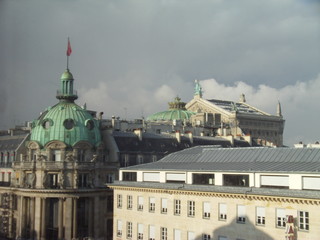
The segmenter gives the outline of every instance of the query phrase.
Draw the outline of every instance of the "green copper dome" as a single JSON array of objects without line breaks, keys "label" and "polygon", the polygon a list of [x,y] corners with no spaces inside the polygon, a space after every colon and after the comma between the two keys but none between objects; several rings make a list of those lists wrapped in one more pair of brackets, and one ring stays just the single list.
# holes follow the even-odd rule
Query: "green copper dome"
[{"label": "green copper dome", "polygon": [[94,146],[101,142],[101,138],[98,124],[97,120],[93,118],[89,112],[72,102],[61,102],[49,109],[41,115],[39,119],[35,120],[32,127],[31,138],[30,140],[36,141],[40,143],[40,145],[45,146],[49,142],[55,140],[61,141],[70,146],[72,146],[78,142],[83,141],[89,142]]},{"label": "green copper dome", "polygon": [[168,103],[169,105],[169,110],[156,113],[149,116],[146,120],[149,121],[164,121],[183,120],[189,120],[191,116],[195,114],[194,112],[188,111],[187,111],[185,107],[185,103],[180,101],[181,99],[178,97],[176,97],[174,101]]},{"label": "green copper dome", "polygon": [[98,145],[101,141],[101,137],[99,127],[99,122],[91,116],[93,115],[73,102],[77,99],[77,95],[73,88],[73,77],[68,68],[61,76],[61,85],[60,89],[57,93],[57,99],[60,99],[59,103],[52,107],[47,109],[38,119],[33,122],[30,140],[38,142],[42,147],[51,141],[57,140],[63,142],[71,147],[81,141],[86,141],[90,143],[94,146]]}]

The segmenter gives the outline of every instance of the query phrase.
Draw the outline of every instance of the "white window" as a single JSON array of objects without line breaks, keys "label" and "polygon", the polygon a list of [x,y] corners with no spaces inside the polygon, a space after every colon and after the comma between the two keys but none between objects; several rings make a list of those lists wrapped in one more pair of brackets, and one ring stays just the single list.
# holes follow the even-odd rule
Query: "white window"
[{"label": "white window", "polygon": [[174,230],[174,240],[181,240],[181,230],[175,229]]},{"label": "white window", "polygon": [[162,226],[160,230],[161,236],[161,240],[167,240],[167,228],[163,227]]},{"label": "white window", "polygon": [[143,210],[144,200],[142,196],[138,196],[138,210],[141,211]]},{"label": "white window", "polygon": [[195,201],[188,201],[188,216],[190,217],[194,217],[195,215]]},{"label": "white window", "polygon": [[245,223],[246,219],[246,215],[245,206],[243,205],[238,205],[237,208],[237,222],[240,223]]},{"label": "white window", "polygon": [[174,200],[174,215],[180,215],[181,213],[181,200],[176,200],[178,199]]},{"label": "white window", "polygon": [[150,212],[154,212],[155,210],[155,198],[154,197],[150,197],[149,200],[149,210]]},{"label": "white window", "polygon": [[188,232],[188,240],[195,240],[195,233],[193,232]]},{"label": "white window", "polygon": [[219,206],[219,220],[224,220],[224,222],[227,218],[227,205],[223,203],[220,203]]},{"label": "white window", "polygon": [[56,162],[61,161],[61,150],[52,150],[52,161],[58,161]]},{"label": "white window", "polygon": [[132,238],[132,222],[127,222],[127,238]]},{"label": "white window", "polygon": [[256,210],[256,224],[259,225],[265,225],[265,207],[257,207]]},{"label": "white window", "polygon": [[117,196],[117,206],[118,208],[122,208],[122,196],[123,195],[119,194]]},{"label": "white window", "polygon": [[299,211],[299,228],[300,230],[304,230],[308,231],[309,229],[309,212],[305,211]]},{"label": "white window", "polygon": [[167,213],[167,199],[166,198],[162,198],[161,201],[161,213]]},{"label": "white window", "polygon": [[202,237],[203,240],[210,240],[211,238],[209,234],[203,234]]},{"label": "white window", "polygon": [[318,190],[320,190],[320,178],[318,177],[303,177],[303,189]]},{"label": "white window", "polygon": [[184,173],[167,173],[166,176],[166,181],[169,182],[185,182],[186,178],[186,174]]},{"label": "white window", "polygon": [[138,240],[143,239],[143,224],[140,224],[139,222],[138,227],[138,239],[140,239]]},{"label": "white window", "polygon": [[133,196],[129,195],[127,197],[127,209],[132,209],[133,202],[132,197]]},{"label": "white window", "polygon": [[277,208],[276,211],[277,227],[279,227],[284,228],[286,225],[286,218],[285,209],[283,209]]},{"label": "white window", "polygon": [[120,237],[122,236],[122,221],[121,220],[117,220],[117,236]]},{"label": "white window", "polygon": [[144,172],[143,175],[143,181],[148,182],[160,182],[160,173],[158,172]]},{"label": "white window", "polygon": [[203,218],[209,219],[210,217],[210,202],[203,202]]},{"label": "white window", "polygon": [[270,187],[277,187],[288,188],[289,186],[289,177],[287,176],[261,176],[261,186]]},{"label": "white window", "polygon": [[149,240],[155,240],[155,234],[156,236],[155,231],[155,226],[151,225],[149,227]]}]

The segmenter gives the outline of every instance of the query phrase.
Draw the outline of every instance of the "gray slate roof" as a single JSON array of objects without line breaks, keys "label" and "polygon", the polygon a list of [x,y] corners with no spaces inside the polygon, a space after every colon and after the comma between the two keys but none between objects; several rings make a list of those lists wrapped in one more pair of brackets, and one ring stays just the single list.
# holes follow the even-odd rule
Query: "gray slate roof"
[{"label": "gray slate roof", "polygon": [[0,151],[13,151],[17,149],[18,147],[23,141],[26,138],[27,134],[21,134],[23,135],[9,136],[11,135],[4,136],[0,136]]},{"label": "gray slate roof", "polygon": [[193,171],[212,171],[243,172],[309,172],[311,173],[320,172],[320,148],[219,148],[212,146],[198,146],[173,153],[165,157],[161,160],[155,163],[145,164],[125,168],[122,170],[152,170]]}]

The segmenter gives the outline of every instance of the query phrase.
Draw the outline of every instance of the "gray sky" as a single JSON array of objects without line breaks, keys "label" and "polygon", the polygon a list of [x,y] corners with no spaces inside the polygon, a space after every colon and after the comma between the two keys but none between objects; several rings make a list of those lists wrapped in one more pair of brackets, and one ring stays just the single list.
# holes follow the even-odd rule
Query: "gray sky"
[{"label": "gray sky", "polygon": [[204,97],[238,101],[241,92],[245,94],[248,103],[272,114],[276,114],[276,105],[279,99],[286,120],[285,133],[285,143],[290,145],[301,140],[310,143],[320,139],[320,131],[318,127],[320,94],[320,2],[316,0],[270,0],[266,1],[248,0],[202,0],[198,1],[190,0],[111,0],[107,1],[97,0],[55,0],[0,0],[0,93],[2,97],[0,103],[0,129],[5,129],[26,121],[36,119],[41,111],[57,102],[55,98],[56,91],[59,87],[59,79],[66,67],[66,56],[67,36],[71,39],[72,51],[69,67],[75,78],[75,84],[79,97],[77,101],[79,105],[86,103],[89,109],[105,112],[104,117],[109,119],[112,115],[130,118],[138,118],[167,109],[167,102],[179,95],[186,103],[193,98],[193,81],[199,79],[204,89]]}]

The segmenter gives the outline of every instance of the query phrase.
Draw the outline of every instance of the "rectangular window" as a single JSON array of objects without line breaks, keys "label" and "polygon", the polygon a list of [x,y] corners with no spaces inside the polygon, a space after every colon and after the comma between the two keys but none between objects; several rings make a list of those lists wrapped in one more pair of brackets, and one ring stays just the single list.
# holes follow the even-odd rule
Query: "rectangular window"
[{"label": "rectangular window", "polygon": [[195,215],[195,201],[188,201],[188,216],[190,217],[194,217]]},{"label": "rectangular window", "polygon": [[122,196],[123,195],[119,194],[117,196],[117,208],[122,208]]},{"label": "rectangular window", "polygon": [[303,189],[318,190],[320,190],[320,177],[305,177],[301,178],[303,179]]},{"label": "rectangular window", "polygon": [[174,240],[181,240],[181,230],[175,229],[174,230]]},{"label": "rectangular window", "polygon": [[177,183],[185,183],[186,179],[186,174],[184,173],[167,173],[166,176],[166,182]]},{"label": "rectangular window", "polygon": [[143,224],[138,224],[138,240],[139,240],[143,239]]},{"label": "rectangular window", "polygon": [[305,211],[299,211],[299,228],[300,230],[304,230],[308,231],[309,229],[309,212]]},{"label": "rectangular window", "polygon": [[155,210],[155,198],[151,197],[149,199],[149,210],[150,212],[154,212]]},{"label": "rectangular window", "polygon": [[195,233],[193,232],[188,232],[188,240],[195,240]]},{"label": "rectangular window", "polygon": [[132,209],[133,201],[133,199],[131,195],[128,195],[127,198],[127,209]]},{"label": "rectangular window", "polygon": [[238,205],[237,208],[237,222],[240,223],[245,223],[246,219],[246,215],[245,206],[243,205]]},{"label": "rectangular window", "polygon": [[78,177],[78,187],[81,188],[87,188],[89,186],[88,177],[88,173],[80,173]]},{"label": "rectangular window", "polygon": [[122,236],[122,221],[121,220],[117,220],[117,236],[120,237]]},{"label": "rectangular window", "polygon": [[113,183],[115,178],[115,174],[113,173],[110,173],[106,174],[106,182],[109,183]]},{"label": "rectangular window", "polygon": [[248,187],[249,185],[249,175],[245,175],[227,174],[223,174],[223,185],[226,186],[241,186]]},{"label": "rectangular window", "polygon": [[166,215],[167,211],[167,199],[163,198],[161,200],[161,213],[165,213]]},{"label": "rectangular window", "polygon": [[144,172],[143,175],[143,181],[146,182],[160,182],[160,173],[158,172]]},{"label": "rectangular window", "polygon": [[149,240],[155,240],[155,226],[151,225],[149,227]]},{"label": "rectangular window", "polygon": [[209,234],[203,234],[202,237],[203,240],[210,240],[211,238]]},{"label": "rectangular window", "polygon": [[123,172],[122,175],[122,180],[125,181],[137,181],[137,173],[135,172]]},{"label": "rectangular window", "polygon": [[203,202],[203,218],[208,219],[210,218],[210,209],[211,211],[210,206],[210,202]]},{"label": "rectangular window", "polygon": [[288,189],[289,187],[289,176],[261,176],[261,180],[260,181],[261,187],[279,188],[283,188]]},{"label": "rectangular window", "polygon": [[138,211],[142,211],[143,209],[144,200],[142,196],[139,196],[138,199]]},{"label": "rectangular window", "polygon": [[132,238],[132,222],[127,222],[127,238]]},{"label": "rectangular window", "polygon": [[163,227],[162,226],[160,230],[161,236],[161,240],[167,240],[167,228]]},{"label": "rectangular window", "polygon": [[276,211],[276,216],[277,222],[276,226],[280,228],[284,228],[286,225],[286,218],[285,209],[283,209],[277,208]]},{"label": "rectangular window", "polygon": [[181,200],[176,200],[178,199],[174,200],[174,215],[180,215],[181,213]]},{"label": "rectangular window", "polygon": [[192,174],[193,184],[206,185],[214,185],[215,183],[214,178],[214,174],[194,174],[196,173]]},{"label": "rectangular window", "polygon": [[259,225],[265,225],[265,207],[257,207],[256,210],[256,224]]},{"label": "rectangular window", "polygon": [[219,206],[219,220],[225,221],[226,219],[227,221],[227,205],[223,203],[220,203]]}]

